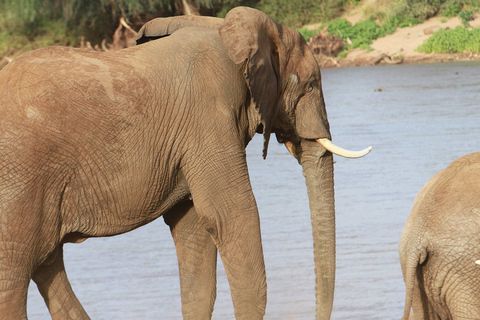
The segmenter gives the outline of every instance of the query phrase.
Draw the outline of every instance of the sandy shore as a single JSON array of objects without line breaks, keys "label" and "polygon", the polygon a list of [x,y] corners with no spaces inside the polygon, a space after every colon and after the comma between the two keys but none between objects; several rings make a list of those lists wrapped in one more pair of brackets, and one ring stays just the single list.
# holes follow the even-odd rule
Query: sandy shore
[{"label": "sandy shore", "polygon": [[[368,65],[410,63],[427,63],[457,61],[461,61],[480,60],[480,54],[468,52],[451,54],[440,54],[434,53],[428,54],[416,51],[414,50],[433,34],[433,32],[439,29],[451,29],[462,25],[460,18],[456,17],[450,19],[435,17],[415,26],[397,29],[394,33],[385,37],[375,40],[371,45],[374,51],[365,51],[358,48],[350,51],[344,59],[339,59],[328,57],[317,56],[320,66],[324,68],[329,67],[362,66]],[[480,16],[469,22],[471,27],[480,28]],[[358,21],[358,16],[345,17],[351,22],[354,23]]]}]

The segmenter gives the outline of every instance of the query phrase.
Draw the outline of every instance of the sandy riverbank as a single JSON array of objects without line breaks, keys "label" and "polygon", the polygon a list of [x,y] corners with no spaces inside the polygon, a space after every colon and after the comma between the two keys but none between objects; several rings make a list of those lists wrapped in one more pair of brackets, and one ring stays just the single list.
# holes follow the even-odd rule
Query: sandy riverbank
[{"label": "sandy riverbank", "polygon": [[[433,32],[441,28],[446,29],[451,29],[462,25],[460,18],[457,17],[448,19],[439,17],[435,17],[415,26],[397,29],[394,33],[385,37],[375,40],[371,45],[374,51],[365,51],[358,48],[350,51],[344,59],[339,59],[317,55],[320,66],[324,68],[333,67],[360,66],[383,64],[416,63],[427,63],[457,61],[461,61],[480,60],[480,54],[470,52],[450,54],[440,54],[434,53],[428,54],[414,50],[433,34]],[[476,16],[475,20],[469,22],[471,27],[480,28],[480,16]],[[344,17],[352,23],[358,22],[358,14]]]}]

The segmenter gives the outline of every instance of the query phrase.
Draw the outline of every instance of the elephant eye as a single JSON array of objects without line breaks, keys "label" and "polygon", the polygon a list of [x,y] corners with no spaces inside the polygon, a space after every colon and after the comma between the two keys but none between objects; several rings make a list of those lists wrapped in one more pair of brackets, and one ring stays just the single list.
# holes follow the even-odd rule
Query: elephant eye
[{"label": "elephant eye", "polygon": [[308,83],[306,88],[307,92],[311,92],[313,89],[313,84],[314,83],[310,82]]}]

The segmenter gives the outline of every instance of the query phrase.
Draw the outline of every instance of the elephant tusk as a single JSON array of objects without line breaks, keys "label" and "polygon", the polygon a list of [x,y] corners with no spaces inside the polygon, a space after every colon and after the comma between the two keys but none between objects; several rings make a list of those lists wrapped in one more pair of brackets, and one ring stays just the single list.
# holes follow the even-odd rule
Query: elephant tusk
[{"label": "elephant tusk", "polygon": [[290,141],[286,141],[285,144],[285,145],[287,149],[290,153],[290,154],[296,158],[297,158],[297,156],[295,152],[295,148],[294,144]]},{"label": "elephant tusk", "polygon": [[479,265],[480,265],[480,260],[476,260],[475,263]]},{"label": "elephant tusk", "polygon": [[366,155],[372,150],[371,146],[365,149],[358,151],[353,151],[347,150],[337,146],[331,141],[329,139],[324,138],[315,140],[319,143],[326,149],[334,154],[347,158],[358,158],[362,157]]}]

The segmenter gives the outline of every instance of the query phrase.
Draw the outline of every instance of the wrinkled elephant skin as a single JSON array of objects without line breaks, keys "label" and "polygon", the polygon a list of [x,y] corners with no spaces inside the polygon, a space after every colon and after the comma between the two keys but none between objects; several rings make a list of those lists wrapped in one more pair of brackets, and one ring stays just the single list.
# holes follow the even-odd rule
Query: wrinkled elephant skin
[{"label": "wrinkled elephant skin", "polygon": [[119,51],[102,53],[59,47],[44,48],[20,56],[0,72],[0,249],[0,314],[7,319],[26,319],[27,288],[31,278],[35,281],[54,319],[88,319],[67,280],[63,263],[63,243],[80,242],[90,237],[110,236],[130,231],[163,215],[177,246],[182,288],[182,311],[185,319],[210,319],[215,299],[215,274],[217,249],[221,257],[228,277],[237,319],[263,319],[266,302],[266,280],[257,207],[248,177],[245,148],[256,132],[263,133],[265,158],[271,133],[275,133],[278,141],[284,143],[304,167],[310,198],[314,230],[317,289],[317,319],[329,319],[332,307],[335,270],[335,235],[332,155],[314,140],[331,138],[322,92],[319,66],[298,31],[280,25],[261,12],[250,8],[239,7],[230,11],[224,19],[194,17],[184,23],[176,18],[166,28],[153,25],[139,33],[140,45]]},{"label": "wrinkled elephant skin", "polygon": [[476,263],[480,258],[480,249],[478,245],[480,241],[480,203],[478,198],[480,186],[480,153],[473,153],[455,160],[445,169],[436,174],[422,189],[415,199],[411,213],[403,229],[399,248],[401,264],[406,286],[406,298],[404,320],[412,319],[410,313],[413,308],[413,319],[480,319],[480,266]]}]

